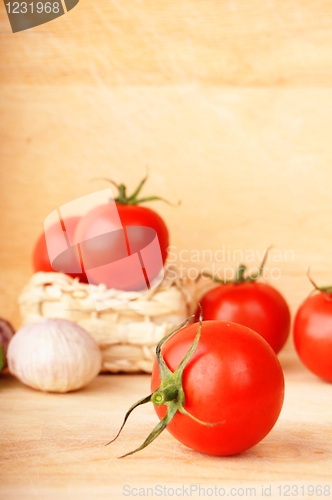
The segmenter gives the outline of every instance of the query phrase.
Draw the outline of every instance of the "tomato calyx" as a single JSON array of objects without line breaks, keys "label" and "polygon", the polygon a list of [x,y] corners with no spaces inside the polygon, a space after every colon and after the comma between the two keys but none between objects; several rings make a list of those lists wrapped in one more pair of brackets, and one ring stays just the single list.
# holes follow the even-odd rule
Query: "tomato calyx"
[{"label": "tomato calyx", "polygon": [[310,269],[308,269],[307,274],[307,276],[309,280],[314,287],[313,293],[314,291],[318,291],[321,292],[325,294],[327,300],[332,301],[332,285],[331,285],[320,287],[314,282],[310,274]]},{"label": "tomato calyx", "polygon": [[[129,197],[127,194],[127,187],[123,183],[119,184],[112,180],[107,178],[98,178],[106,181],[110,183],[116,187],[118,191],[118,196],[113,200],[120,205],[137,205],[146,202],[159,200],[164,202],[170,205],[175,206],[167,200],[161,197],[155,196],[151,196],[140,198],[138,198],[139,194],[141,191],[148,178],[147,174],[140,182],[138,186],[133,193]],[[178,206],[180,203],[178,201]]]},{"label": "tomato calyx", "polygon": [[141,399],[130,407],[125,416],[122,424],[115,438],[105,445],[106,446],[115,441],[121,432],[129,416],[134,409],[140,405],[150,402],[157,406],[167,405],[167,412],[164,418],[159,422],[141,445],[134,450],[123,455],[119,459],[133,454],[147,447],[151,442],[155,440],[168,425],[177,413],[177,411],[189,417],[198,423],[205,426],[215,426],[224,422],[210,423],[202,421],[190,413],[184,408],[185,402],[185,395],[182,384],[183,372],[187,364],[193,355],[199,342],[202,326],[202,309],[201,312],[197,332],[192,345],[184,356],[177,369],[173,373],[167,366],[160,350],[167,339],[168,339],[182,328],[194,317],[193,315],[188,318],[175,329],[167,335],[161,339],[156,348],[156,355],[159,369],[161,384],[153,393],[148,396]]},{"label": "tomato calyx", "polygon": [[225,280],[206,272],[202,272],[201,275],[203,277],[207,277],[211,279],[215,282],[219,284],[237,284],[254,282],[258,280],[261,276],[268,256],[268,253],[271,247],[268,247],[265,253],[261,264],[258,270],[254,273],[247,275],[247,268],[244,264],[240,264],[237,270],[235,280]]}]

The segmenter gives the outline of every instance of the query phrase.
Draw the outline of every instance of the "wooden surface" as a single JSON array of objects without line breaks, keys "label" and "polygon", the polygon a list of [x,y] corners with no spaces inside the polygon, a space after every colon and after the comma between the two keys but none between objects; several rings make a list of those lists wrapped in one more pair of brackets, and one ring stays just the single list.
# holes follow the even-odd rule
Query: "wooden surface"
[{"label": "wooden surface", "polygon": [[[30,30],[12,34],[3,3],[0,7],[0,116],[0,211],[0,314],[20,326],[17,297],[32,273],[31,253],[46,216],[60,205],[109,185],[102,181],[91,181],[95,177],[110,177],[134,190],[149,164],[150,178],[144,194],[158,194],[174,202],[181,198],[182,204],[176,208],[156,202],[153,206],[168,222],[176,263],[193,270],[206,266],[216,270],[234,268],[244,259],[248,266],[257,266],[265,249],[271,243],[282,258],[268,262],[268,281],[285,295],[293,313],[312,288],[305,275],[310,264],[314,278],[321,284],[332,283],[331,225],[332,141],[332,4],[325,0],[284,2],[189,0],[136,1],[100,0],[94,2],[83,0],[65,16]],[[138,456],[119,461],[116,456],[140,442],[156,420],[151,408],[139,411],[139,431],[130,424],[120,441],[105,449],[104,443],[115,434],[127,405],[148,391],[148,377],[101,376],[83,391],[66,396],[45,395],[30,390],[1,374],[1,478],[2,498],[60,498],[73,498],[73,491],[81,498],[121,498],[123,484],[148,485],[164,482],[214,485],[216,481],[236,486],[241,481],[268,485],[275,481],[327,482],[331,466],[331,388],[303,370],[296,359],[290,339],[284,357],[287,385],[285,407],[276,427],[264,442],[242,456],[225,459],[209,458],[186,449],[165,433],[153,447]],[[224,250],[224,260],[218,261],[216,251]],[[280,271],[277,279],[271,273],[273,267]]]},{"label": "wooden surface", "polygon": [[256,498],[264,498],[261,491],[271,486],[271,498],[280,498],[278,486],[282,487],[282,492],[287,493],[287,485],[294,489],[304,487],[304,496],[300,488],[297,498],[309,498],[308,485],[330,487],[330,497],[332,493],[332,479],[331,385],[323,382],[305,370],[287,349],[280,357],[285,375],[286,387],[284,407],[277,423],[268,436],[259,444],[242,454],[232,457],[212,457],[195,452],[179,443],[166,431],[148,448],[135,455],[120,460],[116,457],[139,445],[158,421],[151,404],[138,408],[132,415],[118,440],[109,446],[104,446],[117,432],[125,412],[132,403],[149,392],[149,375],[101,375],[82,391],[60,395],[37,392],[22,385],[9,375],[0,374],[1,407],[0,414],[2,431],[0,437],[0,499],[70,499],[74,498],[97,499],[123,498],[128,488],[154,488],[160,485],[170,488],[194,485],[209,488],[225,488],[228,497],[232,488],[256,488]]},{"label": "wooden surface", "polygon": [[151,0],[138,1],[129,0],[125,6],[118,0],[101,0],[97,3],[80,0],[80,4],[67,15],[44,25],[12,35],[3,4],[1,23],[3,42],[1,77],[5,83],[22,85],[52,85],[56,83],[65,87],[69,85],[152,86],[186,85],[199,83],[205,86],[317,86],[330,88],[332,72],[332,54],[330,49],[332,41],[332,6],[327,0],[282,2],[251,0],[247,2],[236,1],[161,0],[157,4]]}]

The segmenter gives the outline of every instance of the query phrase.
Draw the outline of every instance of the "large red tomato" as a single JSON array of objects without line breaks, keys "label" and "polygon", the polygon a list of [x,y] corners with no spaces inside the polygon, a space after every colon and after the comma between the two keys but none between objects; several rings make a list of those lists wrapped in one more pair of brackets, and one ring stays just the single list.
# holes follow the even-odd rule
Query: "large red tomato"
[{"label": "large red tomato", "polygon": [[[274,288],[268,284],[251,281],[253,282],[229,283],[220,285],[206,293],[200,301],[203,311],[204,320],[218,320],[229,321],[242,324],[250,328],[258,333],[269,343],[277,354],[284,345],[289,334],[290,326],[290,313],[288,305],[282,295]],[[197,310],[196,316],[197,318],[199,313]]]},{"label": "large red tomato", "polygon": [[75,230],[75,242],[80,244],[85,268],[90,283],[97,284],[103,283],[109,288],[129,291],[142,289],[148,285],[160,272],[166,259],[169,242],[168,229],[162,218],[152,209],[138,205],[142,200],[124,197],[116,199],[116,203],[112,202],[96,207],[82,217]]},{"label": "large red tomato", "polygon": [[[72,269],[81,268],[79,255],[76,248],[68,249],[68,251],[62,253],[57,260],[55,269],[51,266],[46,243],[45,234],[44,232],[40,234],[33,250],[32,260],[34,272],[63,272],[74,278],[78,277],[81,282],[88,282],[84,272],[80,273],[75,273],[69,271]],[[56,223],[47,230],[49,244],[55,248],[59,247],[63,242],[62,237],[58,230],[58,225]],[[67,232],[73,234],[81,217],[74,216],[76,217],[69,217],[64,220],[64,224]]]},{"label": "large red tomato", "polygon": [[319,377],[327,381],[332,382],[332,296],[330,293],[320,292],[305,300],[299,308],[295,316],[294,325],[293,338],[296,350],[302,362],[308,369]]},{"label": "large red tomato", "polygon": [[[258,443],[270,432],[277,420],[282,407],[284,394],[284,381],[282,369],[275,353],[261,336],[244,326],[228,322],[212,321],[203,321],[200,339],[197,348],[185,367],[183,372],[182,385],[184,393],[184,409],[197,419],[210,423],[220,423],[213,426],[204,426],[179,410],[167,426],[168,431],[182,443],[197,451],[209,454],[222,456],[236,454],[248,449]],[[192,344],[199,325],[195,323],[180,330],[165,342],[161,352],[168,368],[174,373]],[[152,374],[151,387],[154,392],[161,384],[159,365],[155,362]],[[166,417],[167,405],[163,404],[154,407],[160,419]]]}]

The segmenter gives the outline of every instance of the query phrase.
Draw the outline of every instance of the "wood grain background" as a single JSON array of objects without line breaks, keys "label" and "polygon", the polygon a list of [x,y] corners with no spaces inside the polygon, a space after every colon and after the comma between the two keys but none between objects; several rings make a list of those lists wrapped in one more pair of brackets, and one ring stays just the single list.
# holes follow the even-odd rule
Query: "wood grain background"
[{"label": "wood grain background", "polygon": [[[75,8],[64,16],[39,27],[12,34],[3,3],[0,7],[1,150],[0,287],[0,315],[20,325],[16,298],[32,273],[31,254],[34,242],[42,230],[45,217],[57,207],[80,196],[109,186],[102,181],[91,181],[95,176],[108,177],[134,188],[149,166],[150,178],[144,194],[157,194],[175,202],[180,198],[182,205],[175,208],[157,201],[153,206],[167,221],[178,264],[181,250],[187,250],[185,267],[214,266],[210,258],[203,259],[203,251],[230,250],[230,259],[215,264],[220,268],[237,266],[232,251],[257,252],[254,265],[269,244],[281,253],[281,261],[268,263],[269,271],[275,266],[280,272],[279,280],[270,276],[269,282],[283,292],[293,311],[312,289],[305,275],[310,264],[314,278],[322,284],[332,283],[331,227],[332,143],[332,4],[327,1],[256,1],[174,0],[143,1],[81,0]],[[200,262],[191,262],[192,249]]]}]

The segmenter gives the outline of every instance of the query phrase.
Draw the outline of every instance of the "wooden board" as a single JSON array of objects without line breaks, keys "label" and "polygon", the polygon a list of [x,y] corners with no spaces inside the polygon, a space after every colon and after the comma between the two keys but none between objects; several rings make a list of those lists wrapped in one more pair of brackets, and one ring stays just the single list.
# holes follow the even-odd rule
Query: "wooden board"
[{"label": "wooden board", "polygon": [[[297,498],[309,498],[313,488],[321,487],[331,494],[322,496],[329,499],[332,494],[332,479],[331,385],[323,382],[305,370],[291,352],[287,350],[280,356],[285,375],[286,387],[284,408],[275,427],[263,441],[243,454],[231,457],[212,457],[195,452],[180,444],[166,431],[146,449],[135,455],[119,460],[117,457],[139,445],[158,421],[151,405],[138,408],[132,415],[118,440],[109,446],[104,446],[117,432],[125,412],[133,402],[149,393],[149,375],[101,375],[83,390],[62,395],[41,393],[25,387],[9,375],[0,374],[1,405],[0,414],[2,431],[0,438],[0,496],[2,500],[39,498],[56,500],[60,498],[107,499],[138,495],[138,488],[152,488],[157,497],[159,485],[166,488],[192,487],[192,498],[198,498],[197,487],[225,489],[225,496],[241,495],[240,489],[255,488],[256,498],[263,498],[262,487],[267,494],[271,486],[271,498],[279,498],[298,489]],[[170,496],[166,493],[162,498]]]},{"label": "wooden board", "polygon": [[[0,204],[2,208],[0,257],[1,277],[0,312],[19,325],[17,297],[32,273],[31,258],[34,243],[42,229],[45,217],[57,207],[87,193],[108,187],[107,182],[90,180],[96,176],[111,177],[133,189],[145,173],[147,163],[150,167],[150,179],[145,189],[144,194],[156,193],[175,202],[180,199],[183,203],[177,208],[158,202],[149,204],[164,217],[170,230],[172,259],[180,266],[193,270],[207,266],[213,270],[234,269],[241,261],[241,254],[249,267],[257,266],[266,248],[272,243],[281,260],[269,262],[267,276],[271,283],[282,291],[294,311],[312,288],[305,275],[309,266],[318,283],[326,284],[332,281],[331,227],[330,216],[332,205],[330,193],[332,180],[332,148],[330,138],[332,93],[328,90],[196,89],[168,88],[81,89],[54,87],[13,87],[2,88],[3,101],[2,126],[5,139],[2,143],[3,160]],[[144,112],[137,112],[137,103],[143,104]],[[254,253],[254,259],[247,259],[247,252]],[[276,279],[270,270],[275,266],[277,270]]]},{"label": "wooden board", "polygon": [[[321,284],[332,283],[331,225],[332,31],[332,4],[326,0],[288,2],[169,0],[120,2],[116,0],[81,1],[70,13],[42,26],[16,34],[11,33],[4,5],[0,3],[0,114],[0,190],[0,314],[20,326],[17,297],[32,273],[31,253],[46,216],[58,206],[108,185],[92,177],[110,177],[134,190],[149,164],[150,178],[144,194],[158,194],[174,202],[181,198],[182,205],[176,208],[160,203],[153,205],[170,227],[172,260],[193,273],[204,266],[216,271],[233,269],[242,261],[256,268],[267,245],[275,245],[268,266],[267,280],[285,295],[293,313],[312,288],[305,275],[310,264],[314,278]],[[1,373],[1,498],[74,498],[121,498],[124,484],[135,486],[196,484],[234,486],[254,484],[258,493],[273,484],[275,497],[288,491],[275,489],[279,485],[327,485],[331,468],[331,387],[305,371],[297,360],[290,340],[282,358],[287,381],[285,406],[277,426],[260,445],[238,457],[219,459],[196,454],[180,445],[165,432],[149,450],[122,461],[115,457],[139,443],[157,420],[151,408],[137,411],[138,431],[130,421],[123,437],[110,448],[103,445],[115,434],[127,405],[148,391],[148,376],[100,376],[85,390],[68,396],[45,395],[28,389]],[[299,490],[298,498],[309,498],[309,490]]]},{"label": "wooden board", "polygon": [[234,1],[196,0],[161,0],[157,3],[150,0],[139,1],[129,0],[125,6],[118,0],[100,0],[95,3],[81,0],[77,6],[67,15],[33,29],[12,34],[3,3],[1,7],[1,25],[2,47],[0,75],[2,81],[22,85],[52,85],[55,81],[66,87],[72,84],[76,86],[105,84],[113,86],[136,85],[156,85],[160,86],[197,84],[212,86],[291,86],[330,87],[332,71],[332,6],[328,0],[283,2],[251,0],[247,2]]}]

